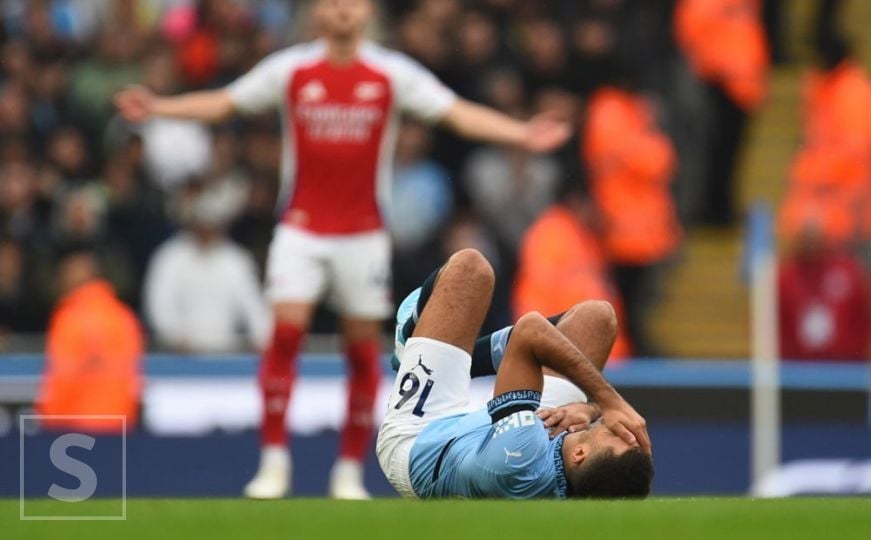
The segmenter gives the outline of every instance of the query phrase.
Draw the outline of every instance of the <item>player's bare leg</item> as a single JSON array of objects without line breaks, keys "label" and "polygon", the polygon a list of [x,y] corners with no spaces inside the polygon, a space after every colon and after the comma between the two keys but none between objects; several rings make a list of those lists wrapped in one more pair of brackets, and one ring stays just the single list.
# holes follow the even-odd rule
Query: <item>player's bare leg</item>
[{"label": "player's bare leg", "polygon": [[574,344],[600,372],[604,369],[617,335],[618,324],[615,311],[611,304],[605,301],[594,301],[581,302],[575,305],[562,316],[556,324],[556,328]]},{"label": "player's bare leg", "polygon": [[296,359],[314,312],[314,304],[297,302],[281,302],[273,305],[275,321],[272,337],[262,356],[258,378],[263,402],[263,416],[261,426],[261,458],[259,468],[253,479],[245,486],[244,493],[246,497],[258,499],[272,499],[284,497],[288,494],[291,483],[292,466],[288,448],[288,437],[286,427],[286,416],[292,386],[296,373]]},{"label": "player's bare leg", "polygon": [[348,407],[345,421],[340,438],[339,456],[330,474],[329,493],[332,498],[361,500],[371,498],[364,484],[364,461],[371,441],[374,428],[373,410],[381,377],[380,360],[380,342],[383,323],[379,320],[351,317],[347,316],[342,318],[342,331],[348,365]]},{"label": "player's bare leg", "polygon": [[[617,329],[617,319],[613,307],[606,301],[587,301],[575,305],[566,312],[546,318],[581,351],[600,372],[605,366],[616,339]],[[472,377],[495,375],[504,355],[506,347],[512,335],[514,328],[510,326],[478,338],[473,351],[471,373]],[[544,368],[545,375],[557,375],[548,368]]]},{"label": "player's bare leg", "polygon": [[431,296],[421,314],[413,335],[415,337],[425,337],[450,344],[471,353],[491,302],[495,279],[493,269],[483,255],[473,249],[465,249],[454,254],[443,267],[438,276]]}]

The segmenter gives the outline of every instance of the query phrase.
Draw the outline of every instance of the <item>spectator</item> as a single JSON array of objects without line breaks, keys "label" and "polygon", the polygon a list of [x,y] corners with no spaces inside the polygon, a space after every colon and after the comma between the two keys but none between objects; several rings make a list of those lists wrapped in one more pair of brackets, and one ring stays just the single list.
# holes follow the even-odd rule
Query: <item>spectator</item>
[{"label": "spectator", "polygon": [[420,122],[407,121],[403,123],[398,140],[395,163],[392,204],[389,210],[388,220],[394,243],[393,265],[394,271],[394,292],[399,299],[420,284],[441,261],[439,254],[432,248],[438,234],[444,228],[454,209],[454,194],[446,171],[428,156],[432,133]]},{"label": "spectator", "polygon": [[[574,183],[565,187],[557,203],[548,208],[527,231],[521,244],[513,297],[513,311],[515,318],[531,311],[538,311],[549,315],[564,312],[574,304],[587,300],[606,300],[612,304],[622,320],[622,309],[619,294],[610,276],[608,265],[596,234],[594,206],[582,195],[578,186]],[[622,324],[610,356],[611,361],[622,359],[629,355],[629,344]]]},{"label": "spectator", "polygon": [[871,297],[861,266],[848,254],[827,244],[820,227],[809,225],[804,227],[793,243],[793,253],[782,262],[779,275],[780,352],[784,360],[859,360],[871,358]]},{"label": "spectator", "polygon": [[648,356],[656,353],[644,330],[644,322],[651,298],[657,267],[673,254],[679,245],[681,234],[669,188],[675,170],[676,158],[671,142],[656,124],[652,103],[638,94],[614,87],[605,87],[592,96],[588,105],[582,149],[583,158],[589,169],[591,192],[602,216],[602,231],[605,254],[613,269],[615,279],[626,305],[626,325],[636,355]]},{"label": "spectator", "polygon": [[[136,425],[141,388],[140,363],[144,345],[141,330],[134,314],[117,299],[110,284],[100,277],[99,264],[95,254],[88,249],[76,248],[61,258],[57,274],[57,282],[61,298],[52,317],[47,340],[46,353],[47,363],[37,402],[38,413],[46,415],[125,415],[128,429]],[[108,426],[105,420],[83,419],[46,420],[47,426],[94,431],[117,430],[117,421]]]},{"label": "spectator", "polygon": [[245,205],[240,215],[234,222],[231,228],[231,236],[238,244],[243,246],[251,252],[261,272],[265,269],[269,245],[273,236],[274,224],[274,202],[277,196],[277,190],[273,175],[258,175],[253,178],[249,185]]},{"label": "spectator", "polygon": [[106,278],[110,281],[121,298],[128,302],[135,298],[135,276],[128,251],[128,247],[110,237],[106,227],[106,201],[103,193],[95,184],[87,184],[82,186],[63,191],[58,195],[54,206],[52,248],[62,251],[70,246],[83,244],[92,245],[94,250],[105,264],[104,271]]},{"label": "spectator", "polygon": [[165,194],[146,180],[141,170],[142,146],[139,138],[129,137],[105,163],[101,179],[106,198],[105,220],[107,235],[106,241],[110,244],[124,246],[132,267],[134,283],[131,298],[132,305],[138,308],[140,304],[141,283],[149,260],[155,249],[170,236],[173,230],[166,214]]},{"label": "spectator", "polygon": [[0,88],[0,137],[7,138],[17,137],[31,143],[35,141],[30,115],[30,99],[25,87],[20,81],[12,79],[4,82]]},{"label": "spectator", "polygon": [[709,225],[730,226],[735,218],[733,183],[736,163],[748,114],[758,110],[766,96],[769,58],[760,11],[760,0],[679,0],[676,6],[674,24],[677,41],[697,77],[708,85],[711,114],[708,139],[708,170],[705,175],[706,193],[702,219]]},{"label": "spectator", "polygon": [[48,134],[57,130],[66,122],[71,120],[72,114],[68,99],[65,93],[68,75],[68,69],[61,61],[43,66],[35,75],[32,119],[34,128],[41,140],[45,139]]},{"label": "spectator", "polygon": [[483,146],[470,154],[463,171],[463,181],[473,203],[504,245],[515,249],[525,231],[539,213],[553,201],[561,178],[559,163],[550,155],[534,155],[524,151],[496,146]]},{"label": "spectator", "polygon": [[[143,145],[143,158],[145,168],[154,184],[168,191],[177,188],[191,177],[201,176],[205,174],[213,160],[211,135],[207,127],[198,122],[168,118],[152,118],[140,126]],[[162,94],[175,92],[179,88],[173,58],[169,49],[156,52],[149,56],[145,64],[145,84],[151,89]]]},{"label": "spectator", "polygon": [[47,216],[38,209],[36,187],[36,173],[30,162],[15,160],[0,166],[0,234],[4,235],[19,241],[34,241],[38,238],[45,235],[47,227]]},{"label": "spectator", "polygon": [[440,261],[444,261],[452,254],[460,250],[468,248],[478,250],[487,258],[494,270],[496,277],[495,291],[490,308],[482,328],[482,333],[491,332],[510,324],[512,319],[508,300],[510,295],[511,271],[509,263],[485,225],[478,216],[470,212],[465,212],[457,215],[441,236],[441,246]]},{"label": "spectator", "polygon": [[0,240],[0,342],[5,335],[12,333],[31,332],[39,331],[39,303],[33,293],[32,282],[28,279],[26,254],[19,243],[8,240]]},{"label": "spectator", "polygon": [[70,88],[71,96],[83,117],[82,121],[90,133],[100,131],[112,113],[112,95],[127,85],[142,80],[138,56],[141,45],[138,35],[127,32],[119,28],[107,27],[100,34],[96,53],[76,65],[71,74]]},{"label": "spectator", "polygon": [[524,24],[521,31],[524,54],[524,79],[533,92],[546,88],[556,87],[565,88],[569,86],[568,73],[568,52],[564,35],[556,21],[545,19],[539,19]]},{"label": "spectator", "polygon": [[414,121],[408,121],[403,124],[398,141],[396,153],[393,192],[393,204],[390,210],[391,233],[398,251],[410,251],[418,248],[431,239],[444,224],[452,212],[453,203],[451,189],[447,175],[442,167],[427,157],[430,143],[430,135],[426,126]]},{"label": "spectator", "polygon": [[457,58],[458,84],[457,91],[463,95],[472,99],[482,100],[486,99],[483,90],[482,77],[496,66],[500,66],[505,63],[501,53],[501,45],[498,31],[493,22],[485,13],[475,10],[470,10],[461,16],[457,33],[457,47],[460,52]]},{"label": "spectator", "polygon": [[157,250],[149,266],[144,289],[147,318],[161,344],[173,351],[203,353],[230,352],[261,347],[269,330],[266,306],[263,302],[255,264],[251,256],[226,238],[224,229],[239,209],[238,195],[225,183],[203,188],[191,187],[182,199],[181,211],[186,229],[172,237]]},{"label": "spectator", "polygon": [[65,183],[79,183],[90,179],[89,160],[88,149],[82,133],[74,127],[61,127],[51,133],[48,140],[47,153],[50,165]]},{"label": "spectator", "polygon": [[851,244],[860,233],[863,217],[867,215],[871,185],[871,111],[871,84],[864,70],[852,57],[846,42],[837,37],[829,37],[821,45],[821,68],[806,79],[803,108],[803,143],[796,155],[790,172],[788,193],[780,215],[780,231],[786,238],[795,238],[811,221],[817,225],[828,243],[844,246]]}]

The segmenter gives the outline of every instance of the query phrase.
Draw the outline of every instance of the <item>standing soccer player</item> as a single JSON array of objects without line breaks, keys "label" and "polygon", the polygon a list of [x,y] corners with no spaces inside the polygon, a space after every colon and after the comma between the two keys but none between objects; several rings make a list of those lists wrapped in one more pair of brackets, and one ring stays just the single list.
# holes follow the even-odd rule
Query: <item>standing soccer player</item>
[{"label": "standing soccer player", "polygon": [[267,293],[273,305],[275,323],[271,341],[262,358],[259,379],[263,399],[262,452],[259,470],[244,492],[247,497],[267,499],[283,497],[288,492],[291,471],[285,419],[298,351],[318,302],[325,297],[340,317],[350,374],[348,409],[337,461],[330,477],[330,495],[339,498],[368,498],[363,482],[363,462],[373,431],[372,411],[380,378],[379,341],[382,321],[391,314],[390,283],[390,246],[383,215],[390,189],[392,159],[400,111],[432,123],[440,123],[463,137],[546,152],[563,144],[569,133],[566,125],[539,117],[525,123],[459,98],[412,59],[365,40],[364,35],[373,14],[372,0],[317,0],[315,15],[322,39],[275,52],[227,88],[172,97],[158,97],[145,88],[133,87],[115,97],[120,111],[129,121],[142,121],[156,115],[218,123],[235,114],[253,114],[280,109],[284,138],[280,216],[267,261]]}]

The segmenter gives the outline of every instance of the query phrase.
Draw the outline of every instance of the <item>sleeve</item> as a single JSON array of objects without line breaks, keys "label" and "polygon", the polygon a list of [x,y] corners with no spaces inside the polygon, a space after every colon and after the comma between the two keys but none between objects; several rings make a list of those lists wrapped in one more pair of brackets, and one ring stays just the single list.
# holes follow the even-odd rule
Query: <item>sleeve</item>
[{"label": "sleeve", "polygon": [[279,52],[268,56],[248,72],[229,85],[227,88],[236,109],[242,114],[251,115],[261,113],[276,108],[280,105],[282,92],[285,85],[282,79],[289,71],[288,67],[290,60],[287,56],[287,52]]},{"label": "sleeve", "polygon": [[434,75],[414,60],[399,53],[395,53],[394,72],[398,104],[400,109],[424,121],[432,123],[439,121],[447,112],[457,99],[456,94],[439,81]]},{"label": "sleeve", "polygon": [[512,498],[528,498],[536,494],[544,474],[542,465],[550,462],[549,438],[542,422],[534,412],[540,400],[540,392],[526,390],[509,392],[491,400],[487,407],[493,421],[490,431],[476,458],[482,471],[486,471],[481,480],[483,491],[492,496]]},{"label": "sleeve", "polygon": [[541,400],[541,392],[533,390],[513,390],[495,397],[487,403],[487,409],[492,421],[494,424],[512,415],[516,412],[525,411],[535,411],[539,407]]}]

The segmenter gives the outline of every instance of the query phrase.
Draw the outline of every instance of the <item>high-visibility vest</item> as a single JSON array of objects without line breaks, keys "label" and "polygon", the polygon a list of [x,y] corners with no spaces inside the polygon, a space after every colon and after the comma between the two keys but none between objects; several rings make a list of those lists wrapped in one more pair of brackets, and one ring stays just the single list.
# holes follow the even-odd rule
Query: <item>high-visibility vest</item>
[{"label": "high-visibility vest", "polygon": [[674,28],[676,41],[698,77],[721,86],[728,96],[744,110],[750,111],[759,107],[766,97],[768,90],[769,57],[765,34],[760,18],[760,4],[758,0],[679,0],[675,10]]},{"label": "high-visibility vest", "polygon": [[871,199],[871,91],[871,85],[862,68],[850,60],[827,72],[815,72],[806,77],[803,98],[803,143],[797,152],[790,170],[788,191],[781,209],[778,232],[786,239],[792,238],[809,225],[816,226],[832,246],[848,244],[868,228],[868,212]]},{"label": "high-visibility vest", "polygon": [[[51,319],[47,338],[46,365],[37,405],[38,413],[46,415],[125,415],[128,429],[136,425],[141,386],[140,365],[144,343],[141,328],[133,312],[117,299],[111,286],[106,282],[97,280],[79,287],[61,299]],[[92,431],[119,431],[119,421],[81,418],[43,422],[50,427],[74,428]]]},{"label": "high-visibility vest", "polygon": [[867,158],[871,150],[871,83],[862,66],[851,60],[847,60],[829,71],[813,71],[804,78],[802,110],[804,142],[810,146],[837,146],[852,153],[861,154]]},{"label": "high-visibility vest", "polygon": [[603,88],[595,93],[589,101],[583,139],[582,154],[589,171],[591,193],[602,215],[605,254],[608,260],[615,263],[644,265],[658,262],[672,254],[679,244],[682,235],[669,185],[672,181],[676,163],[676,155],[671,141],[655,124],[650,107],[644,99],[628,92],[612,88]]},{"label": "high-visibility vest", "polygon": [[[532,311],[538,311],[547,315],[558,314],[585,300],[605,300],[611,302],[618,314],[618,318],[622,318],[622,309],[619,295],[608,277],[608,269],[595,236],[569,210],[559,205],[554,205],[543,213],[527,231],[522,241],[519,256],[519,266],[513,296],[513,311],[517,317]],[[624,332],[621,327],[609,360],[614,361],[624,358],[630,354],[630,347]]]}]

